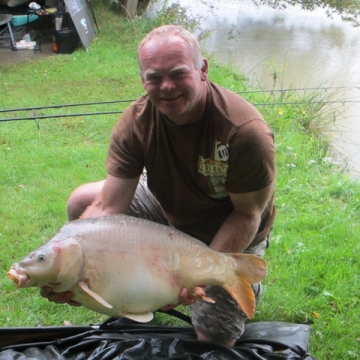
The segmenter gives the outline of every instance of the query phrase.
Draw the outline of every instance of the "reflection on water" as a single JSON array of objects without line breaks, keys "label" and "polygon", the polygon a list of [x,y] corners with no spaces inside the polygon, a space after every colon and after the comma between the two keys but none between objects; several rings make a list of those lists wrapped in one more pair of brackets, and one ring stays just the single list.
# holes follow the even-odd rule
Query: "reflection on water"
[{"label": "reflection on water", "polygon": [[[360,123],[359,119],[360,109],[360,94],[360,29],[351,27],[336,17],[329,19],[321,9],[313,12],[302,11],[295,6],[284,10],[276,10],[266,7],[255,8],[251,0],[222,0],[221,2],[213,0],[195,0],[172,1],[188,8],[188,15],[199,17],[202,30],[211,30],[210,35],[202,44],[205,50],[214,54],[219,61],[235,64],[258,86],[264,89],[296,87],[320,87],[333,86],[350,88],[342,94],[341,100],[354,101],[354,103],[345,102],[334,107],[337,119],[335,124],[333,145],[336,153],[342,153],[342,162],[348,164],[355,176],[360,176]],[[154,5],[159,7],[161,1]]]}]

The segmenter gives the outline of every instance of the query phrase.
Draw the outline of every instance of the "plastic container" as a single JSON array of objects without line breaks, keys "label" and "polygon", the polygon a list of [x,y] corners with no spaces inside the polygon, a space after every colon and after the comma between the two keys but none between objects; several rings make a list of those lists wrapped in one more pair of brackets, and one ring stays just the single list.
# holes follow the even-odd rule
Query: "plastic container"
[{"label": "plastic container", "polygon": [[22,40],[18,42],[16,42],[15,49],[17,50],[30,49],[34,49],[36,45],[36,42],[34,41],[26,41]]},{"label": "plastic container", "polygon": [[62,29],[63,19],[63,15],[60,14],[55,16],[55,30],[57,31],[61,31]]},{"label": "plastic container", "polygon": [[80,39],[78,34],[76,30],[63,28],[62,30],[56,31],[54,33],[53,49],[55,53],[62,54],[70,54],[74,52],[79,46],[80,43]]},{"label": "plastic container", "polygon": [[[11,25],[15,27],[26,25],[37,20],[40,17],[37,15],[33,14],[30,14],[26,15],[14,15],[11,20]],[[0,2],[1,4],[1,0]]]}]

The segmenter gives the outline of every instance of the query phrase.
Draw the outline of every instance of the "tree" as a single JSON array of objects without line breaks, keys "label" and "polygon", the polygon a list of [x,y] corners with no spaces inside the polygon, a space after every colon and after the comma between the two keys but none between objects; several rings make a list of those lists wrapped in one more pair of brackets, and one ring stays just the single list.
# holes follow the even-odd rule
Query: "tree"
[{"label": "tree", "polygon": [[134,18],[136,16],[140,16],[146,9],[150,1],[151,0],[110,0],[117,3],[117,6],[120,6],[122,11],[126,16],[130,18]]}]

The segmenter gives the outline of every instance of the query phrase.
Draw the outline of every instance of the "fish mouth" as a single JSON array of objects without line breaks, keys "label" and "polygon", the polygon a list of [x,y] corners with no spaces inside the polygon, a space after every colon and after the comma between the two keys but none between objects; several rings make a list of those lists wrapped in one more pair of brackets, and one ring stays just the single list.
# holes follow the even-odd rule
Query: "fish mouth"
[{"label": "fish mouth", "polygon": [[21,287],[21,285],[25,283],[29,278],[27,274],[20,272],[13,268],[11,268],[7,273],[6,275],[15,283],[17,287]]}]

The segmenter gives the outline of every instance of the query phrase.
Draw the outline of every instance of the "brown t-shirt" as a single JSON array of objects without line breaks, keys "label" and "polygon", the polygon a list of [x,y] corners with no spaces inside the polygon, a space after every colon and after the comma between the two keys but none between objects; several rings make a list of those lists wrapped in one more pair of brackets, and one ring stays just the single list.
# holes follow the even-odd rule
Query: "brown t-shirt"
[{"label": "brown t-shirt", "polygon": [[[204,116],[201,121],[185,126],[178,126],[167,120],[152,104],[146,94],[135,102],[125,111],[116,125],[112,135],[106,165],[108,173],[114,176],[125,178],[134,178],[139,176],[145,167],[147,171],[148,187],[161,205],[165,216],[171,224],[183,231],[209,244],[219,228],[234,208],[227,193],[243,193],[257,191],[270,185],[275,178],[275,155],[273,134],[257,109],[238,95],[209,81],[206,109]],[[275,215],[273,197],[263,214],[258,233],[251,245],[255,245],[266,237],[272,226]]]}]

